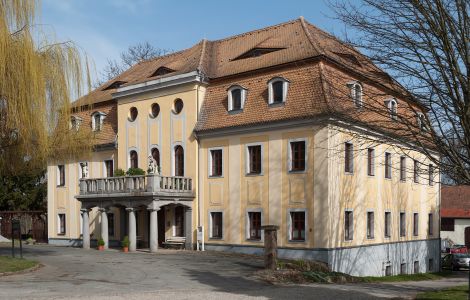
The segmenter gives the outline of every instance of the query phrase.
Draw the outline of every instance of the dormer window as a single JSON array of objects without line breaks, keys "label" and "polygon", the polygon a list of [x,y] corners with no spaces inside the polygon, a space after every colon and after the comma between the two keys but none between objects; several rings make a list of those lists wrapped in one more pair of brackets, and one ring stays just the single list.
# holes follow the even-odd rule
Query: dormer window
[{"label": "dormer window", "polygon": [[233,86],[228,89],[228,110],[231,111],[236,111],[243,110],[244,105],[246,96],[246,89],[240,86],[236,85],[237,86]]},{"label": "dormer window", "polygon": [[351,89],[351,97],[354,103],[354,104],[357,108],[361,108],[363,105],[362,95],[363,97],[362,87],[360,83],[355,82],[350,84],[349,85]]},{"label": "dormer window", "polygon": [[92,115],[92,130],[95,131],[101,131],[103,124],[103,122],[106,116],[106,114],[102,112],[98,111],[99,112],[94,112]]},{"label": "dormer window", "polygon": [[78,131],[80,126],[82,122],[82,118],[75,116],[71,116],[70,124],[70,128],[75,130]]},{"label": "dormer window", "polygon": [[422,113],[417,113],[417,124],[418,128],[422,131],[427,131],[426,120],[425,115]]},{"label": "dormer window", "polygon": [[278,104],[285,103],[287,96],[288,85],[289,83],[286,79],[279,77],[278,77],[271,79],[268,83],[268,87],[269,97],[268,101],[270,105],[273,104]]},{"label": "dormer window", "polygon": [[170,73],[174,72],[175,71],[171,69],[163,66],[161,67],[159,67],[151,76],[151,77],[158,76],[162,76],[167,74]]},{"label": "dormer window", "polygon": [[386,101],[386,102],[388,109],[389,114],[391,119],[393,120],[397,120],[398,116],[397,109],[397,103],[395,99],[393,99]]},{"label": "dormer window", "polygon": [[109,85],[103,89],[103,91],[112,89],[116,89],[120,87],[122,85],[128,82],[122,81],[115,81],[113,82]]}]

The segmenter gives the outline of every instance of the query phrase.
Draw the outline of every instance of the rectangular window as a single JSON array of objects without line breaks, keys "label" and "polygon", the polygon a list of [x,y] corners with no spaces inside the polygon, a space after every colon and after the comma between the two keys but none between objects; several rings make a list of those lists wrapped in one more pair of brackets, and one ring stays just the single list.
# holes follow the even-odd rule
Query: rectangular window
[{"label": "rectangular window", "polygon": [[211,238],[216,238],[221,239],[222,237],[223,219],[222,212],[212,212],[210,213],[211,217]]},{"label": "rectangular window", "polygon": [[303,211],[301,212],[290,212],[291,222],[291,240],[296,241],[305,241],[305,212]]},{"label": "rectangular window", "polygon": [[367,164],[367,168],[368,176],[374,176],[375,174],[375,151],[373,148],[369,148],[368,151]]},{"label": "rectangular window", "polygon": [[351,211],[345,211],[345,221],[344,225],[345,235],[345,240],[353,240],[353,212]]},{"label": "rectangular window", "polygon": [[108,222],[108,235],[113,237],[114,235],[114,213],[109,213],[107,214]]},{"label": "rectangular window", "polygon": [[453,218],[441,218],[441,231],[454,231],[455,229],[455,219]]},{"label": "rectangular window", "polygon": [[400,236],[403,237],[406,235],[406,214],[403,212],[401,212],[400,215]]},{"label": "rectangular window", "polygon": [[400,266],[400,274],[406,274],[406,263],[402,263]]},{"label": "rectangular window", "polygon": [[413,216],[413,234],[414,236],[418,236],[418,230],[419,218],[418,213],[414,213]]},{"label": "rectangular window", "polygon": [[386,265],[388,266],[385,266],[385,276],[391,276],[392,274],[391,270],[391,266],[390,265]]},{"label": "rectangular window", "polygon": [[374,237],[374,212],[367,212],[367,238],[369,239],[373,239]]},{"label": "rectangular window", "polygon": [[414,261],[414,265],[413,263],[414,269],[413,267],[414,271],[414,274],[418,274],[420,272],[419,269],[419,261]]},{"label": "rectangular window", "polygon": [[354,161],[353,145],[352,143],[345,142],[345,172],[349,173],[353,173],[353,168],[354,166],[353,159]]},{"label": "rectangular window", "polygon": [[249,221],[249,239],[256,240],[260,240],[261,238],[261,212],[250,212],[248,213]]},{"label": "rectangular window", "polygon": [[401,158],[400,156],[400,180],[402,181],[406,181],[406,157],[402,156]]},{"label": "rectangular window", "polygon": [[429,258],[428,261],[428,272],[430,272],[434,271],[434,260],[431,258]]},{"label": "rectangular window", "polygon": [[413,175],[414,181],[415,183],[419,183],[419,164],[417,160],[413,160]]},{"label": "rectangular window", "polygon": [[391,212],[385,212],[385,218],[384,223],[385,227],[384,229],[385,237],[388,238],[391,236]]},{"label": "rectangular window", "polygon": [[57,185],[60,186],[65,186],[65,166],[63,165],[58,165],[57,168],[58,174],[57,181]]},{"label": "rectangular window", "polygon": [[210,176],[215,177],[222,176],[222,170],[223,160],[222,156],[223,154],[222,149],[213,149],[215,150],[210,150],[210,160],[211,164],[210,169]]},{"label": "rectangular window", "polygon": [[113,177],[114,175],[114,171],[113,160],[106,160],[104,161],[106,170],[106,176],[109,177]]},{"label": "rectangular window", "polygon": [[392,169],[391,153],[386,152],[385,155],[385,178],[391,179],[391,170],[392,172],[391,167]]},{"label": "rectangular window", "polygon": [[305,141],[297,141],[293,142],[290,142],[291,152],[291,165],[290,167],[291,171],[303,171],[305,170],[306,162]]},{"label": "rectangular window", "polygon": [[248,156],[249,161],[248,170],[248,174],[259,174],[261,173],[262,165],[262,157],[261,152],[262,148],[261,145],[254,145],[252,146],[248,146]]},{"label": "rectangular window", "polygon": [[58,234],[63,235],[65,235],[66,231],[66,215],[62,213],[58,214]]},{"label": "rectangular window", "polygon": [[429,185],[432,186],[434,185],[434,166],[431,164],[429,164],[428,171],[428,175]]},{"label": "rectangular window", "polygon": [[433,215],[431,212],[428,216],[428,235],[432,236],[433,234]]}]

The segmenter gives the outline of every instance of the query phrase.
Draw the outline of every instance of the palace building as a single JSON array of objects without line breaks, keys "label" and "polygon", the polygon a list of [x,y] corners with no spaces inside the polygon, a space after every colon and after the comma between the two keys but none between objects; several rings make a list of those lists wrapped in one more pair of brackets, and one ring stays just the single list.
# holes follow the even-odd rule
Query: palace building
[{"label": "palace building", "polygon": [[[278,225],[278,253],[280,257],[319,260],[327,263],[332,270],[357,275],[383,275],[435,271],[439,270],[439,188],[438,173],[423,154],[382,140],[380,136],[400,133],[399,128],[381,130],[380,125],[388,119],[406,118],[419,123],[427,109],[406,96],[406,91],[358,51],[312,25],[302,18],[292,21],[215,41],[203,40],[191,48],[139,63],[74,103],[77,112],[70,122],[74,130],[93,130],[95,145],[92,153],[79,159],[50,162],[48,166],[48,188],[49,244],[89,247],[102,238],[106,247],[118,246],[124,237],[129,236],[131,252],[142,247],[156,253],[161,246],[181,243],[188,249],[195,249],[198,228],[202,227],[205,249],[263,254],[263,225]],[[122,170],[132,172],[136,167],[145,170],[147,175],[122,176]],[[368,104],[386,112],[385,117],[366,110]],[[378,131],[360,127],[361,122],[374,125]],[[372,105],[371,94],[381,95]]]}]

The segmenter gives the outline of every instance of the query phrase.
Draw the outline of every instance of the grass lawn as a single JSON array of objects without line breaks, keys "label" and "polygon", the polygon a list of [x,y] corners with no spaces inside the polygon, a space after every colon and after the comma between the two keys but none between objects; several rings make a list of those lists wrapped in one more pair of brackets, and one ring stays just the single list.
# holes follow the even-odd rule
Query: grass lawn
[{"label": "grass lawn", "polygon": [[9,272],[16,272],[31,268],[37,265],[38,265],[38,263],[34,261],[24,259],[8,257],[9,256],[0,256],[0,273]]},{"label": "grass lawn", "polygon": [[451,276],[452,276],[452,271],[441,271],[443,272],[431,273],[410,274],[390,276],[380,277],[374,277],[370,276],[366,277],[362,277],[363,282],[389,282],[412,281],[435,280],[436,280]]},{"label": "grass lawn", "polygon": [[443,300],[447,299],[458,300],[463,299],[461,300],[467,299],[468,293],[468,285],[462,285],[464,286],[459,286],[451,288],[438,291],[429,292],[421,293],[417,295],[416,299],[438,299]]}]

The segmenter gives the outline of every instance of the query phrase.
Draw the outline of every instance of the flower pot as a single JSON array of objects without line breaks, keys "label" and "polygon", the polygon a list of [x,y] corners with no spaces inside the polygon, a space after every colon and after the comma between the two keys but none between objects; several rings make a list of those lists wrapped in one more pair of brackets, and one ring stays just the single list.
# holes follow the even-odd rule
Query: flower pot
[{"label": "flower pot", "polygon": [[128,247],[123,247],[122,251],[123,249],[123,252],[127,253],[129,251]]},{"label": "flower pot", "polygon": [[99,245],[98,248],[99,251],[103,251],[104,249],[104,245]]}]

